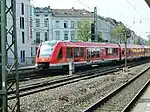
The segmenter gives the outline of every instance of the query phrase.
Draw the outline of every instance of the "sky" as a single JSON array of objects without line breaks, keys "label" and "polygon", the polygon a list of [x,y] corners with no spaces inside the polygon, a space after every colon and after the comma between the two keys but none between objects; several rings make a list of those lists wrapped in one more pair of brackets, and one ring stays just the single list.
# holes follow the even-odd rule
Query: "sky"
[{"label": "sky", "polygon": [[121,21],[129,28],[134,31],[137,35],[142,37],[142,38],[146,39],[148,34],[150,34],[150,8],[149,8],[144,0],[32,0],[32,4],[35,6],[40,7],[45,7],[50,6],[51,8],[58,9],[70,9],[73,7],[76,9],[85,9],[89,11],[94,11],[94,7],[97,7],[97,14],[103,17],[110,17],[117,20],[117,21]]}]

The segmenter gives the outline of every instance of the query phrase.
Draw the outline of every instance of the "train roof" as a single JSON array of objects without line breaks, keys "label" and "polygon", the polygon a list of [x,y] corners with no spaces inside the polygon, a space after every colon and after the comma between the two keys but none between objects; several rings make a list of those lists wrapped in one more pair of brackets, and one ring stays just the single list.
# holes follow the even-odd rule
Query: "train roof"
[{"label": "train roof", "polygon": [[[142,45],[137,45],[127,44],[127,48],[146,48],[148,46]],[[119,45],[123,48],[125,48],[125,45],[123,44]]]},{"label": "train roof", "polygon": [[64,46],[73,47],[108,47],[115,48],[119,48],[119,45],[117,44],[103,43],[87,42],[62,42]]},{"label": "train roof", "polygon": [[[48,44],[53,46],[58,44],[63,46],[70,47],[100,47],[115,48],[119,48],[119,45],[119,44],[106,43],[102,43],[90,42],[86,42],[72,41],[65,41],[57,40],[53,40],[51,41],[46,41],[41,43],[44,44]],[[150,48],[150,46],[140,45],[135,45],[127,44],[127,48]],[[120,44],[121,47],[124,48],[125,48],[124,44]]]},{"label": "train roof", "polygon": [[53,46],[57,44],[68,47],[108,47],[115,48],[119,48],[119,45],[117,44],[103,43],[90,42],[86,42],[72,41],[66,41],[52,40],[53,41],[48,41],[42,42],[42,44],[46,44],[53,45]]}]

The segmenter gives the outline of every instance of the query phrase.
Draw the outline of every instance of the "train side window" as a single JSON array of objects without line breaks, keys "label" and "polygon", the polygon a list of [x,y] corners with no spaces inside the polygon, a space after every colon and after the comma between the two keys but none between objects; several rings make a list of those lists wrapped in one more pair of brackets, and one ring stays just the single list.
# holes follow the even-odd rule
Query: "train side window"
[{"label": "train side window", "polygon": [[125,52],[125,49],[122,49],[122,53],[124,56]]},{"label": "train side window", "polygon": [[100,48],[97,48],[96,57],[100,57]]},{"label": "train side window", "polygon": [[92,57],[93,59],[96,55],[96,48],[92,48],[91,55],[92,53]]},{"label": "train side window", "polygon": [[61,48],[58,55],[58,59],[61,59],[62,57],[62,48]]},{"label": "train side window", "polygon": [[116,48],[116,55],[118,55],[118,48]]},{"label": "train side window", "polygon": [[84,48],[80,48],[80,57],[84,57]]},{"label": "train side window", "polygon": [[106,48],[106,55],[112,55],[113,53],[112,48]]},{"label": "train side window", "polygon": [[67,58],[72,58],[72,48],[69,48],[68,46],[67,51]]},{"label": "train side window", "polygon": [[100,56],[103,56],[104,54],[104,48],[100,48]]},{"label": "train side window", "polygon": [[113,55],[118,55],[118,48],[113,48]]},{"label": "train side window", "polygon": [[75,48],[74,49],[74,57],[79,57],[79,48],[77,47]]},{"label": "train side window", "polygon": [[108,48],[106,48],[106,55],[110,55],[108,53]]}]

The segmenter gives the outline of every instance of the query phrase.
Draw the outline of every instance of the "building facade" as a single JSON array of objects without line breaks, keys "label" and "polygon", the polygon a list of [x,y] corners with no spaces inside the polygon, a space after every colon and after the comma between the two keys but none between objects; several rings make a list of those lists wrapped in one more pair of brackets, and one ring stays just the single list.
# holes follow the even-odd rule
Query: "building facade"
[{"label": "building facade", "polygon": [[[34,14],[33,18],[34,18],[33,24],[34,22],[33,29],[32,47],[32,52],[33,56],[36,54],[37,48],[40,42],[48,40],[75,40],[76,38],[76,31],[78,22],[79,22],[82,20],[87,19],[92,21],[93,19],[93,13],[85,10],[83,9],[74,9],[74,7],[70,9],[52,9],[49,7],[41,8],[35,7],[34,10]],[[47,26],[45,23],[46,18],[48,21]],[[46,17],[44,16],[47,15]]]},{"label": "building facade", "polygon": [[[31,39],[29,37],[29,24],[30,26],[29,19],[29,14],[30,4],[30,0],[16,0],[16,24],[17,40],[18,60],[19,64],[22,65],[20,64],[25,64],[30,63],[32,59],[31,58]],[[11,26],[13,22],[12,23],[12,18],[9,13],[7,16],[7,28],[9,29]],[[9,52],[8,53],[8,64],[12,64],[12,63],[14,59],[13,60],[13,55],[11,51]],[[10,43],[12,42],[12,38],[11,36],[13,35],[7,35],[8,41]],[[11,1],[9,0],[7,2],[8,7],[9,6],[11,5]],[[10,32],[14,33],[13,32],[12,29]]]},{"label": "building facade", "polygon": [[[84,9],[76,9],[73,7],[70,9],[51,9],[49,5],[48,7],[42,8],[37,7],[33,7],[33,30],[32,41],[31,46],[32,44],[31,53],[32,51],[32,56],[35,56],[39,43],[43,41],[50,40],[76,40],[77,38],[77,27],[78,23],[82,20],[87,19],[92,22],[93,20],[94,22],[94,13],[92,12],[90,12]],[[102,39],[108,42],[117,43],[121,43],[121,41],[111,35],[113,29],[117,27],[117,25],[121,23],[122,22],[119,22],[114,19],[110,18],[106,18],[99,16],[97,18],[97,31],[102,33]],[[136,34],[135,36],[133,33],[132,38],[128,39],[128,43],[130,44],[134,43],[134,41]]]}]

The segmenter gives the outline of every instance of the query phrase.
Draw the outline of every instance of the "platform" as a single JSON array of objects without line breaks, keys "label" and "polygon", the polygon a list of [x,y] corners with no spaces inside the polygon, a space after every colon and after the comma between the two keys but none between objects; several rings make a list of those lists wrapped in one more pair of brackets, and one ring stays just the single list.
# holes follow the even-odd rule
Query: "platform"
[{"label": "platform", "polygon": [[144,94],[140,99],[138,102],[138,103],[135,107],[131,112],[150,112],[150,85]]}]

